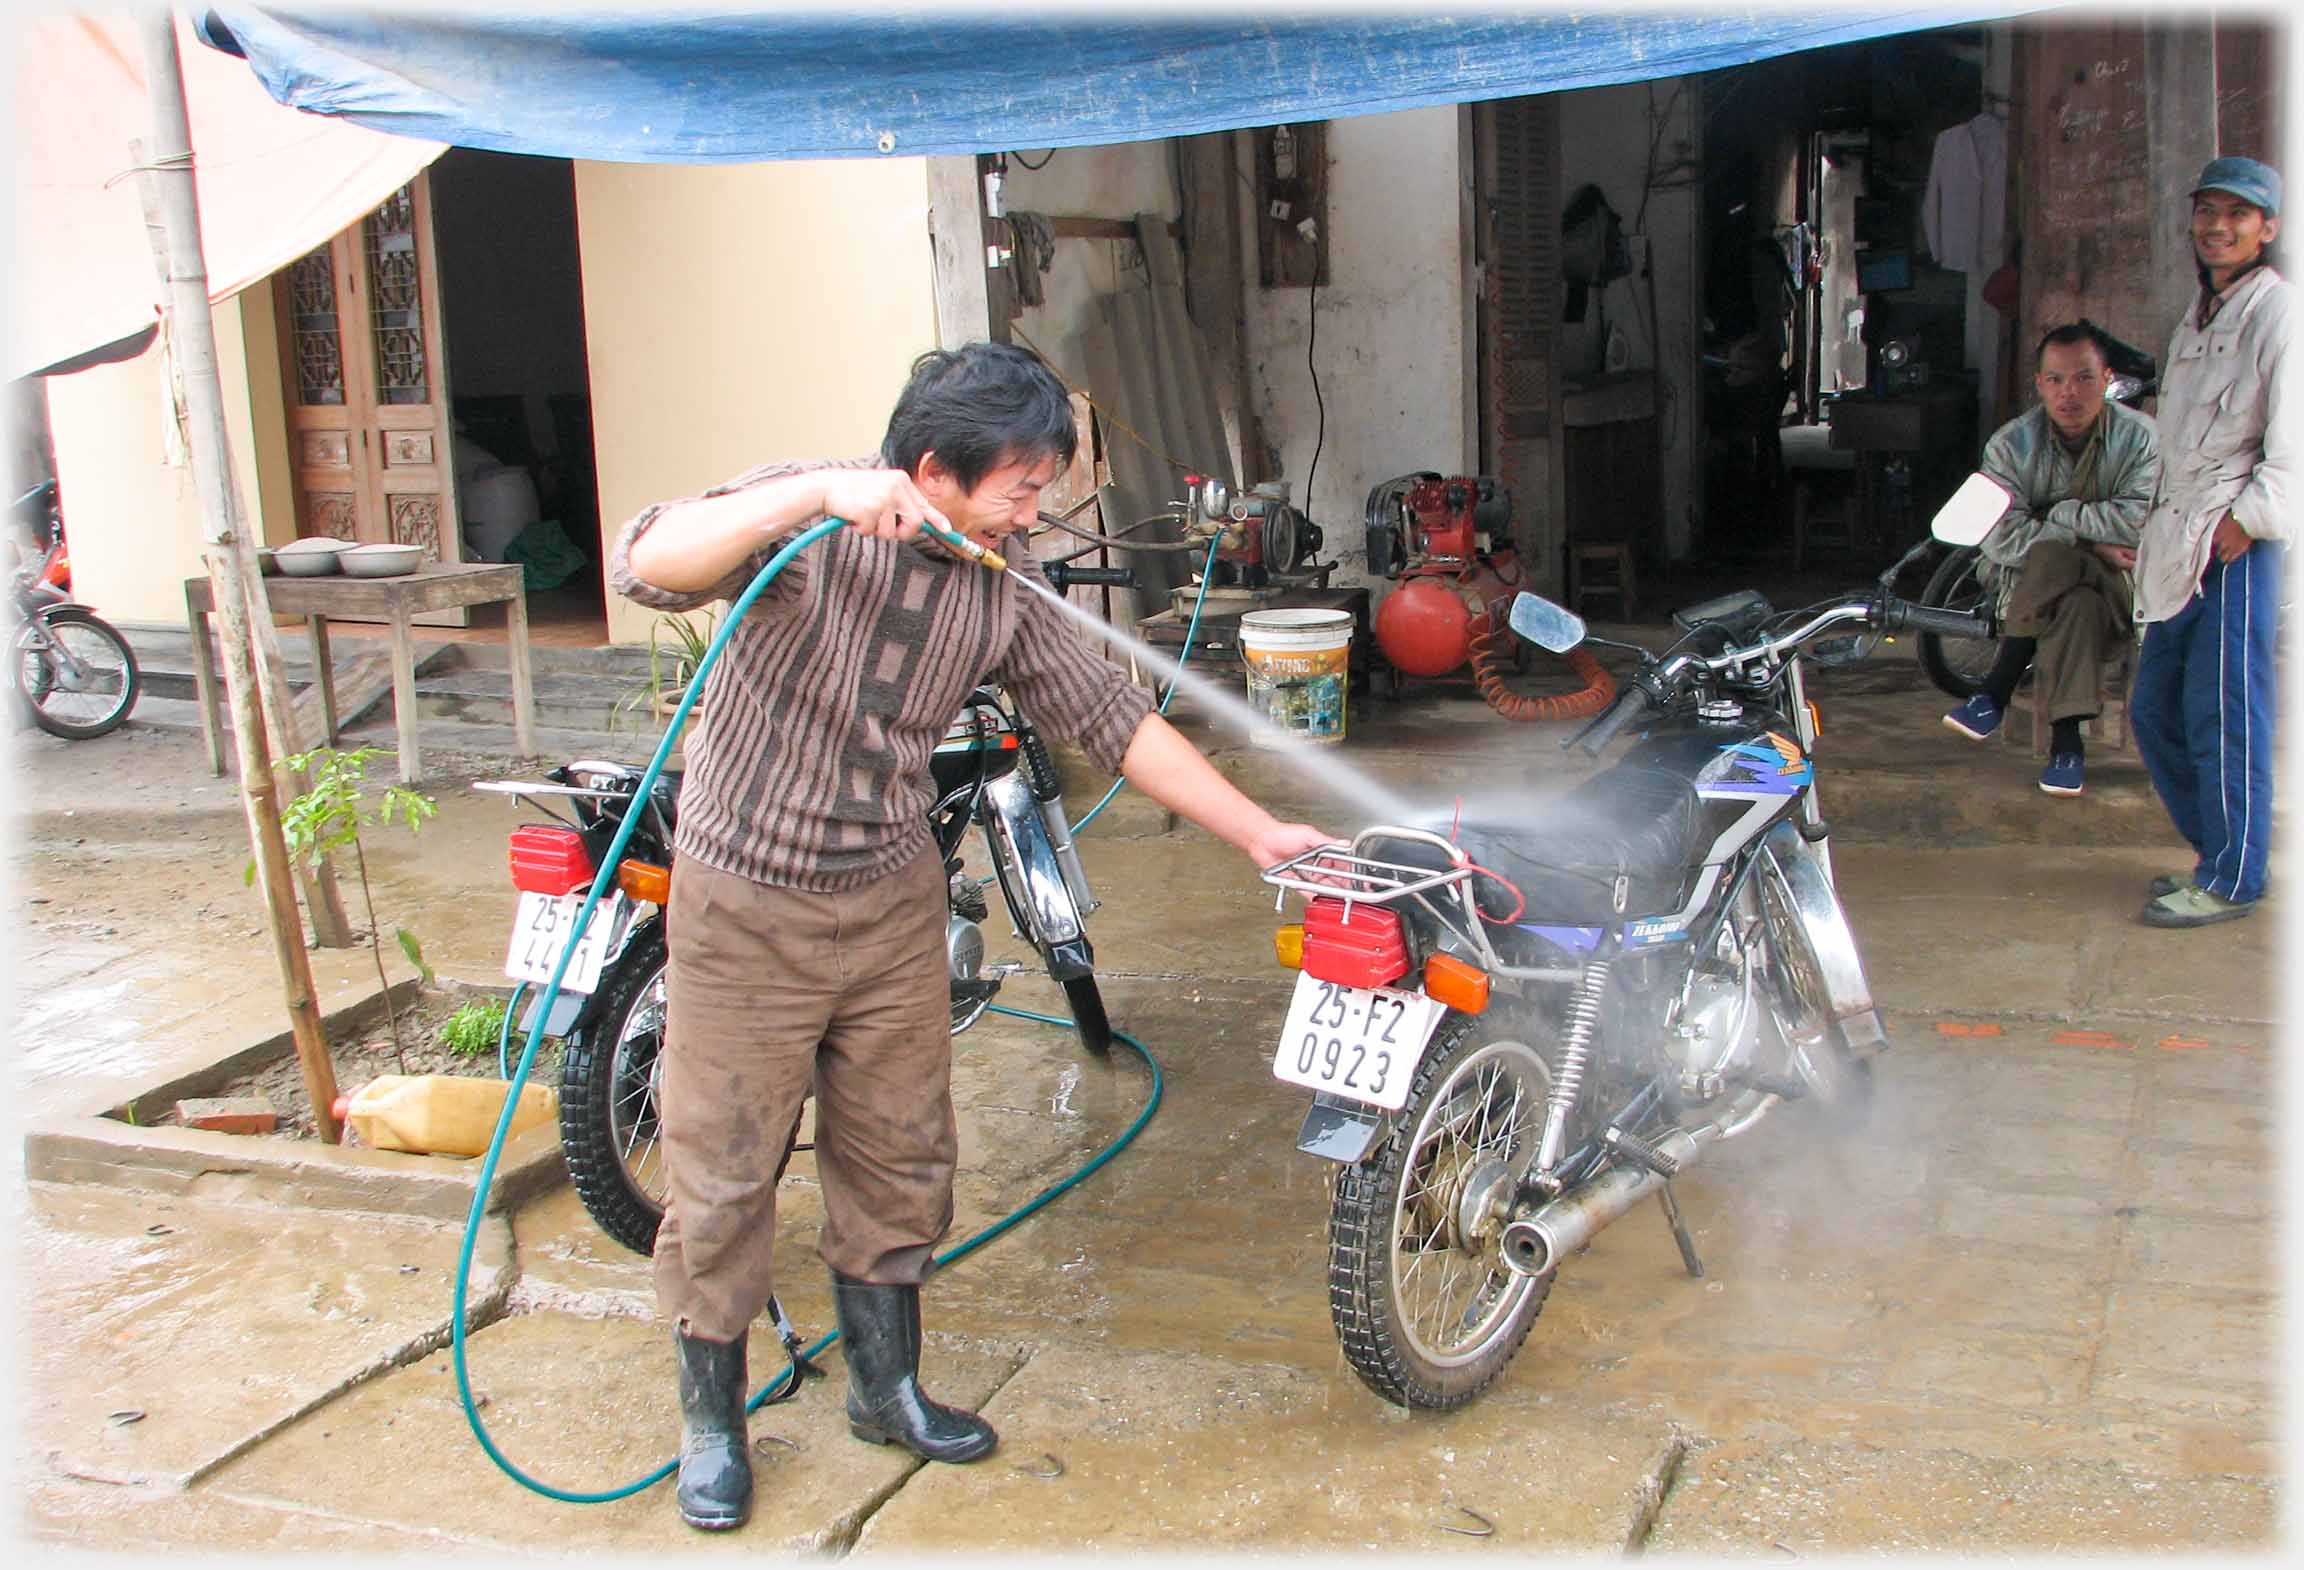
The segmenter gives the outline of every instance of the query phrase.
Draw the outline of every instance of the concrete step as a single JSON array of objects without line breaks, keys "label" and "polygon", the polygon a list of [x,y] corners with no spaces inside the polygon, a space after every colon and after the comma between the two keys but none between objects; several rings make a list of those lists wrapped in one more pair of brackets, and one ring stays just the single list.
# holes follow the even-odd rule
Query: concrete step
[{"label": "concrete step", "polygon": [[[649,729],[652,735],[661,731],[651,714],[633,712],[632,699],[646,697],[645,681],[619,673],[558,670],[536,670],[532,681],[538,725],[613,733]],[[507,670],[455,666],[419,679],[416,696],[426,725],[441,720],[486,724],[509,723],[513,714],[511,680]]]}]

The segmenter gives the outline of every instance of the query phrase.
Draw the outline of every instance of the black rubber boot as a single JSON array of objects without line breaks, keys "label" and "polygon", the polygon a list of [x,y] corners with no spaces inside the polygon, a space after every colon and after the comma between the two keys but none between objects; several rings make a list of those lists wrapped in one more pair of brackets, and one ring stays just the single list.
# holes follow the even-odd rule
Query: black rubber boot
[{"label": "black rubber boot", "polygon": [[683,1425],[676,1494],[678,1513],[687,1525],[705,1531],[729,1530],[744,1525],[750,1514],[753,1492],[744,1409],[746,1398],[746,1335],[722,1344],[676,1332],[679,1396]]},{"label": "black rubber boot", "polygon": [[832,1272],[838,1328],[850,1376],[846,1407],[853,1435],[873,1443],[899,1445],[927,1461],[969,1462],[992,1452],[998,1441],[993,1427],[979,1416],[942,1405],[925,1396],[918,1384],[921,1331],[918,1286],[873,1284],[854,1280]]}]

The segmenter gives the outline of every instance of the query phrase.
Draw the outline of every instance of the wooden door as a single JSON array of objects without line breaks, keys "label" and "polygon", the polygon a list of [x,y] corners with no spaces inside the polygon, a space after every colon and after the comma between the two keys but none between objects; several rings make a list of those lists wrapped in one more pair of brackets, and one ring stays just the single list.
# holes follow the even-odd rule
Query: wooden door
[{"label": "wooden door", "polygon": [[[454,488],[445,363],[428,181],[421,173],[362,220],[276,275],[276,288],[298,535],[422,545],[428,560],[462,560]],[[451,610],[421,617],[427,623],[463,625],[468,613]]]}]

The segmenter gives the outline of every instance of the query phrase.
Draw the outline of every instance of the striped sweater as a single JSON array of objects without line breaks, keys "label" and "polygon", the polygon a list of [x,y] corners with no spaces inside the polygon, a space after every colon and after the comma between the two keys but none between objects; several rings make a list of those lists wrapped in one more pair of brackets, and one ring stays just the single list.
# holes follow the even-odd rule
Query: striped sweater
[{"label": "striped sweater", "polygon": [[[795,557],[755,602],[710,674],[702,701],[710,720],[690,752],[676,834],[676,853],[752,881],[816,892],[852,890],[900,867],[929,845],[930,754],[974,687],[991,680],[1005,687],[1036,725],[1077,744],[1097,767],[1115,772],[1150,703],[1149,695],[1083,645],[1061,614],[1008,578],[916,543],[884,540],[842,528]],[[723,581],[699,592],[667,592],[633,576],[630,546],[671,502],[651,505],[621,528],[610,554],[610,582],[617,592],[645,607],[676,612],[738,597],[781,541],[771,541]],[[714,496],[812,469],[877,467],[879,459],[766,464],[704,494]],[[1008,558],[1022,571],[1039,572],[1019,550]]]}]

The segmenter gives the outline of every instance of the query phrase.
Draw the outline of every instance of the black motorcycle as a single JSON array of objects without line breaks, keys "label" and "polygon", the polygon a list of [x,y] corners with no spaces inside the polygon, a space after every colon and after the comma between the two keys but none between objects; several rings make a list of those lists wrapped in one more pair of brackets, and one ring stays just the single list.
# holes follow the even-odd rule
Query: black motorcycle
[{"label": "black motorcycle", "polygon": [[[636,798],[643,769],[623,763],[582,759],[551,770],[545,782],[486,781],[475,788],[519,796],[545,809],[555,824],[525,824],[511,831],[512,882],[522,892],[506,966],[507,975],[540,988],[549,980],[601,860],[626,816],[641,813],[618,865],[615,889],[601,899],[577,944],[544,1034],[564,1039],[558,1106],[562,1146],[574,1188],[600,1228],[643,1256],[652,1252],[668,1186],[659,1145],[657,1097],[666,1008],[666,908],[682,775],[662,773],[644,802]],[[981,924],[990,912],[983,885],[963,868],[963,841],[975,825],[1017,933],[1028,940],[1063,989],[1084,1045],[1099,1056],[1109,1050],[1111,1034],[1084,920],[1097,906],[1074,848],[1056,769],[1043,740],[1004,692],[977,688],[930,758],[935,794],[929,823],[947,874],[951,1030],[957,1035],[979,1019],[1016,965],[987,965]],[[535,1001],[519,1024],[524,1036],[534,1023]]]},{"label": "black motorcycle", "polygon": [[[1888,1043],[1835,887],[1811,754],[1817,723],[1801,677],[1806,650],[1832,634],[1916,631],[1978,636],[1978,618],[1904,602],[1876,589],[1786,615],[1747,591],[1679,612],[1680,640],[1660,657],[1644,651],[1616,701],[1571,742],[1594,754],[1631,726],[1640,737],[1611,768],[1510,820],[1366,827],[1344,854],[1316,851],[1266,872],[1266,881],[1308,897],[1301,927],[1282,928],[1280,952],[1301,970],[1272,1065],[1275,1077],[1314,1093],[1298,1147],[1337,1163],[1330,1214],[1329,1303],[1343,1354],[1370,1388],[1400,1406],[1447,1409],[1471,1401],[1500,1376],[1528,1334],[1564,1262],[1646,1196],[1658,1196],[1691,1275],[1702,1271],[1670,1180],[1783,1102],[1809,1098],[1851,1115],[1868,1102],[1870,1057]],[[1508,618],[1515,633],[1556,654],[1587,641],[1579,618],[1524,592]]]},{"label": "black motorcycle", "polygon": [[[12,679],[24,714],[43,731],[68,739],[89,739],[115,730],[131,713],[140,691],[140,675],[131,647],[120,633],[92,610],[71,600],[55,481],[51,479],[17,497],[11,506],[12,522],[22,537],[9,585],[17,623],[11,639]],[[37,558],[25,559],[26,542],[39,551]]]}]

